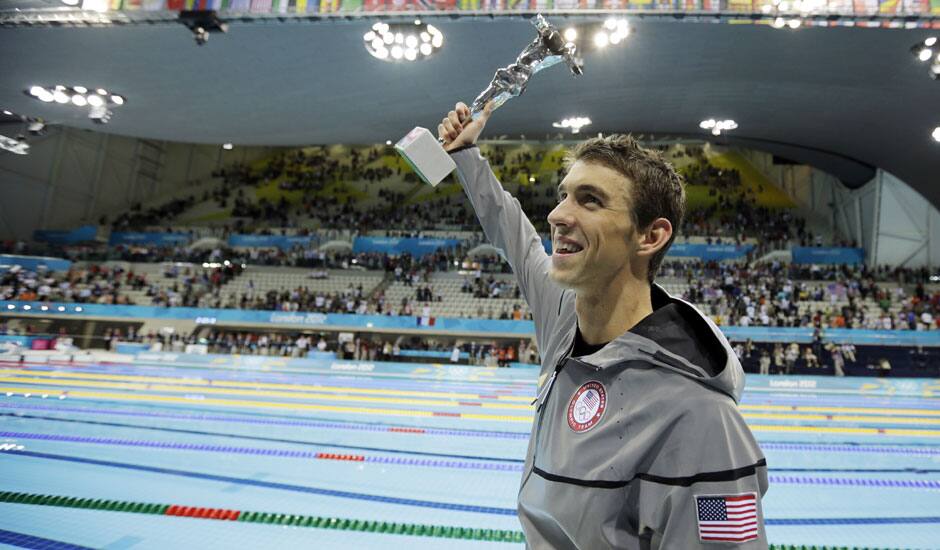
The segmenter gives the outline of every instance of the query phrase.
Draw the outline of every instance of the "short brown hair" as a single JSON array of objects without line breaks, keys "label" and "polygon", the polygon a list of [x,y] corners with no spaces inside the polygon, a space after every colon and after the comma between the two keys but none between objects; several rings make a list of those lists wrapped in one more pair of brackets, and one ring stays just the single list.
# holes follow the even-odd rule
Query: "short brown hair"
[{"label": "short brown hair", "polygon": [[669,220],[673,228],[673,233],[666,245],[650,259],[647,278],[652,283],[669,248],[677,235],[685,213],[685,190],[682,178],[658,151],[644,148],[630,135],[616,134],[605,137],[591,138],[579,144],[566,155],[565,163],[568,168],[578,161],[597,163],[623,174],[634,184],[631,197],[633,222],[639,230],[648,228],[654,220],[661,217]]}]

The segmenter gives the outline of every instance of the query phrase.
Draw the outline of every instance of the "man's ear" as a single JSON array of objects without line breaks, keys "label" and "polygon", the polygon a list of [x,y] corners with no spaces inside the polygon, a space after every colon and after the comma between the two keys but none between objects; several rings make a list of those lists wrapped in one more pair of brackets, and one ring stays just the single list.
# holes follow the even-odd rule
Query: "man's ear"
[{"label": "man's ear", "polygon": [[637,252],[638,256],[649,258],[666,246],[672,237],[673,233],[673,227],[668,219],[660,217],[654,220],[646,229],[639,232],[638,239],[639,237]]}]

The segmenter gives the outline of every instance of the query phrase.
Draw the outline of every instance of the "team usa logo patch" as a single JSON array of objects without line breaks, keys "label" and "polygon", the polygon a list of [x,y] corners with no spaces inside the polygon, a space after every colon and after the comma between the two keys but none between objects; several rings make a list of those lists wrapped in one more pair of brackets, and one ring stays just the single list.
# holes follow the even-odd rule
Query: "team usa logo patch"
[{"label": "team usa logo patch", "polygon": [[570,400],[567,411],[567,419],[569,427],[577,433],[586,432],[595,426],[603,417],[607,404],[606,390],[600,382],[591,381],[582,385],[575,393]]},{"label": "team usa logo patch", "polygon": [[733,495],[696,495],[697,519],[700,540],[707,542],[730,542],[739,543],[758,539],[759,531],[757,515],[757,498],[756,493],[744,493]]}]

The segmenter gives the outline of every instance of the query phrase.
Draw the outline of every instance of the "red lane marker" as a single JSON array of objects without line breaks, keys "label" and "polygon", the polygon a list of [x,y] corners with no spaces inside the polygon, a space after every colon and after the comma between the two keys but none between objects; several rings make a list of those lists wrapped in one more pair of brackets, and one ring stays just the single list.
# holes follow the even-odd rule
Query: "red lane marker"
[{"label": "red lane marker", "polygon": [[421,434],[425,434],[427,430],[418,428],[400,428],[392,427],[387,429],[389,432],[410,433]]},{"label": "red lane marker", "polygon": [[344,455],[329,453],[317,453],[314,457],[318,459],[350,461],[365,462],[365,455]]},{"label": "red lane marker", "polygon": [[224,521],[236,521],[240,517],[241,511],[215,508],[195,507],[189,507],[178,505],[170,505],[164,513],[164,515],[185,517],[191,517]]},{"label": "red lane marker", "polygon": [[458,418],[462,415],[460,413],[446,412],[440,412],[436,411],[431,414],[434,416],[454,417]]},{"label": "red lane marker", "polygon": [[494,395],[480,395],[479,398],[482,399],[498,399],[498,396]]},{"label": "red lane marker", "polygon": [[458,402],[459,407],[460,406],[482,406],[482,404],[477,402]]}]

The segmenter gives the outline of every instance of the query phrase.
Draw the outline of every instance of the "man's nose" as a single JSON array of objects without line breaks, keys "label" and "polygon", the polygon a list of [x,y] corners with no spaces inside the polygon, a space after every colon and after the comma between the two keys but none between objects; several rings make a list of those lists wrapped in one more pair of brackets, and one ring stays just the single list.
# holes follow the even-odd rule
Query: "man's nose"
[{"label": "man's nose", "polygon": [[574,222],[567,199],[558,204],[547,216],[547,220],[552,227],[562,226],[571,227]]}]

